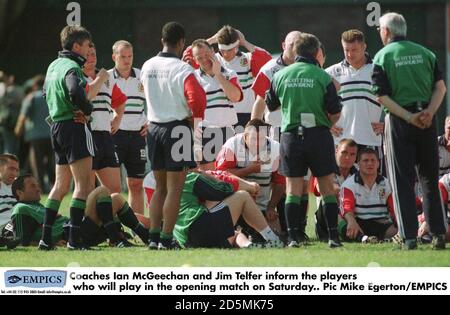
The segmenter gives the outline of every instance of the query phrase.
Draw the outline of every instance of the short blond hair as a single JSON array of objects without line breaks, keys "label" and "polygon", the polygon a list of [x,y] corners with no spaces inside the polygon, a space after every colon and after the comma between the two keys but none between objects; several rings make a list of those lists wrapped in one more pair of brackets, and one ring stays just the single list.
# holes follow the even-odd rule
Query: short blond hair
[{"label": "short blond hair", "polygon": [[118,40],[120,41],[116,41],[112,47],[112,52],[115,54],[117,54],[120,48],[124,47],[127,48],[133,49],[133,45],[129,42],[125,40]]}]

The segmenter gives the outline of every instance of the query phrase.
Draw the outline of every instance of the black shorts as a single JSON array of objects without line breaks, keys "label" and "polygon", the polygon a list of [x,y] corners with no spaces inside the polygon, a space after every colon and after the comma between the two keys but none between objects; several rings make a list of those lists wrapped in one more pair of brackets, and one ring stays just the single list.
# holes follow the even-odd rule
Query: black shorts
[{"label": "black shorts", "polygon": [[[83,244],[90,247],[97,246],[102,243],[106,242],[108,240],[108,236],[105,229],[101,226],[98,225],[94,222],[88,217],[84,217],[81,224],[80,229],[81,238],[83,242]],[[70,219],[63,225],[63,239],[68,241],[70,232]],[[117,222],[119,230],[122,228],[121,223]]]},{"label": "black shorts", "polygon": [[235,233],[234,227],[230,210],[228,206],[224,203],[220,203],[201,215],[189,228],[188,239],[186,245],[187,247],[196,248],[231,248],[231,244],[229,243],[228,238],[233,237]]},{"label": "black shorts", "polygon": [[222,147],[228,139],[235,136],[234,129],[230,127],[216,128],[205,127],[201,127],[201,133],[202,155],[201,164],[205,164],[210,163],[215,161],[218,154]]},{"label": "black shorts", "polygon": [[283,132],[281,135],[280,155],[281,159],[280,168],[280,174],[286,177],[302,177],[306,176],[308,172],[309,167],[313,175],[317,177],[322,177],[334,173],[337,166],[335,156],[335,148],[333,138],[328,128],[324,127],[305,128],[302,136],[298,135],[297,130],[290,132]]},{"label": "black shorts", "polygon": [[125,168],[127,172],[127,177],[131,178],[135,178],[142,179],[145,177],[145,167],[147,160],[146,141],[146,137],[141,136],[139,131],[130,131],[120,130],[115,134],[113,136],[113,141],[115,146],[115,150],[117,154],[120,164],[124,164]]},{"label": "black shorts", "polygon": [[386,232],[393,224],[392,222],[386,219],[372,219],[364,220],[357,218],[356,219],[356,220],[365,235],[370,236],[376,236],[379,240],[383,240],[385,236]]},{"label": "black shorts", "polygon": [[107,131],[92,131],[95,147],[95,156],[93,160],[93,170],[100,170],[106,168],[117,168],[120,166],[118,156],[116,152],[113,140],[111,134]]},{"label": "black shorts", "polygon": [[148,141],[148,151],[152,171],[159,171],[163,170],[173,172],[177,172],[196,167],[197,165],[194,159],[193,144],[194,146],[192,129],[189,123],[185,120],[183,121],[176,121],[165,123],[151,123],[149,128]]},{"label": "black shorts", "polygon": [[94,144],[91,132],[86,124],[74,123],[73,119],[69,121],[55,122],[51,128],[51,136],[52,146],[55,153],[55,161],[57,165],[65,165],[74,163],[75,161],[94,156],[95,155]]}]

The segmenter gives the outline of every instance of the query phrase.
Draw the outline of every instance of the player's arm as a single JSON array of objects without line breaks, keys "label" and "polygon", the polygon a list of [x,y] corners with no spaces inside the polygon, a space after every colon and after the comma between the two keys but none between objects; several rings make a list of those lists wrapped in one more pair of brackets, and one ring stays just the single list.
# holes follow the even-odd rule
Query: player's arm
[{"label": "player's arm", "polygon": [[266,93],[265,98],[265,103],[266,103],[269,110],[270,111],[272,112],[278,109],[281,105],[280,101],[276,92],[275,80],[272,80],[270,88]]},{"label": "player's arm", "polygon": [[114,112],[114,117],[112,121],[111,122],[111,133],[114,134],[119,130],[119,127],[123,117],[125,111],[125,107],[127,99],[126,95],[122,92],[120,88],[115,84],[112,91],[111,104],[111,106]]},{"label": "player's arm", "polygon": [[241,178],[242,178],[254,173],[259,173],[261,168],[261,162],[255,162],[248,166],[244,168],[237,168],[237,162],[236,157],[233,151],[229,148],[223,147],[219,153],[216,159],[215,166],[216,170],[227,171]]},{"label": "player's arm", "polygon": [[236,103],[242,100],[243,96],[242,90],[238,82],[237,74],[228,80],[225,77],[222,72],[222,67],[216,56],[212,55],[211,59],[213,66],[212,70],[216,79],[223,90],[226,96],[231,102]]},{"label": "player's arm", "polygon": [[243,190],[247,191],[248,192],[253,195],[256,195],[259,191],[260,189],[259,184],[245,180],[233,174],[226,171],[222,171],[218,170],[219,171],[207,171],[203,174],[213,176],[217,179],[233,185],[234,191]]},{"label": "player's arm", "polygon": [[326,110],[328,114],[329,119],[332,125],[335,125],[336,123],[339,119],[341,110],[342,110],[341,98],[338,96],[336,88],[332,80],[326,87],[326,91],[324,97]]},{"label": "player's arm", "polygon": [[257,76],[252,86],[252,90],[255,92],[256,98],[253,106],[251,115],[251,119],[263,119],[264,114],[267,106],[264,99],[265,95],[267,91],[270,87],[270,81],[265,74],[260,71]]},{"label": "player's arm", "polygon": [[419,120],[420,113],[412,113],[402,107],[393,100],[390,96],[392,94],[392,90],[387,75],[381,65],[375,64],[372,76],[374,93],[378,96],[377,101],[388,109],[390,113],[420,128],[424,127],[422,123]]},{"label": "player's arm", "polygon": [[343,187],[340,192],[340,200],[341,214],[345,219],[347,223],[347,237],[351,239],[355,239],[359,233],[363,233],[363,232],[356,220],[354,212],[355,208],[355,202],[356,204],[355,198],[353,192],[349,189]]},{"label": "player's arm", "polygon": [[204,114],[206,107],[206,94],[203,88],[199,83],[195,77],[195,76],[192,72],[186,79],[184,83],[184,94],[189,108],[191,109],[193,116],[192,115],[193,120],[191,126],[195,131],[198,124],[204,118]]},{"label": "player's arm", "polygon": [[92,101],[98,94],[102,86],[109,78],[109,74],[106,70],[102,68],[97,74],[96,78],[93,82],[88,85],[87,92],[87,96],[88,100]]},{"label": "player's arm", "polygon": [[262,96],[257,95],[256,99],[252,108],[251,119],[258,119],[262,120],[263,119],[266,107],[266,104],[264,98],[260,97]]},{"label": "player's arm", "polygon": [[85,116],[89,116],[91,113],[93,108],[90,102],[87,97],[85,87],[79,83],[83,81],[79,78],[75,70],[69,70],[65,77],[65,81],[67,89],[69,94],[70,100],[74,106],[76,110],[81,110]]}]

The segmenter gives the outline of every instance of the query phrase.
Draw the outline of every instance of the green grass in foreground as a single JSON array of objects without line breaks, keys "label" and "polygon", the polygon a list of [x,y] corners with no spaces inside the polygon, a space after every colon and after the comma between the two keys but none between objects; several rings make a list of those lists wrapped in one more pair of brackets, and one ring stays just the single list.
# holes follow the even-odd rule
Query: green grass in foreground
[{"label": "green grass in foreground", "polygon": [[353,266],[364,267],[370,265],[385,267],[450,267],[450,250],[442,251],[432,251],[429,245],[422,245],[418,251],[407,252],[394,249],[394,244],[367,245],[353,244],[347,244],[341,249],[329,249],[326,244],[315,243],[305,248],[291,249],[222,250],[212,250],[202,249],[171,252],[164,252],[150,251],[143,247],[127,249],[115,249],[101,246],[98,250],[85,252],[70,252],[63,247],[54,252],[40,252],[35,248],[18,248],[13,251],[0,250],[0,266],[5,267],[65,267],[69,265],[73,266],[90,267],[177,267],[183,266],[204,267],[236,267],[241,266],[252,267],[276,266],[283,267],[301,267],[305,266],[326,267],[334,266],[338,267]]},{"label": "green grass in foreground", "polygon": [[[171,252],[149,251],[145,246],[127,249],[118,249],[101,246],[96,250],[84,252],[70,252],[63,247],[53,252],[40,252],[34,247],[26,248],[20,247],[13,251],[0,250],[0,267],[64,267],[68,266],[97,267],[178,267],[184,266],[203,267],[237,267],[241,266],[256,267],[274,266],[281,267],[330,267],[334,266],[339,267],[353,266],[364,267],[371,265],[385,267],[450,267],[450,249],[443,251],[432,251],[430,245],[421,245],[418,250],[409,252],[398,250],[394,245],[389,243],[373,245],[351,244],[346,243],[343,248],[330,250],[325,243],[314,242],[306,248],[292,249],[215,250],[200,249]],[[70,198],[66,197],[61,206],[61,214],[67,215]],[[308,229],[308,235],[314,236],[312,216],[310,211]]]}]

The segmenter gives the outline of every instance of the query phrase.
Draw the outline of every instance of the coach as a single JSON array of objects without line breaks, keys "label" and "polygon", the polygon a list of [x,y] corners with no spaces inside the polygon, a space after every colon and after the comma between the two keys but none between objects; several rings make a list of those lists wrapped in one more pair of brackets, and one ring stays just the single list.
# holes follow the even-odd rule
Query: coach
[{"label": "coach", "polygon": [[434,54],[427,49],[406,39],[407,27],[404,17],[396,13],[387,13],[381,17],[379,30],[382,41],[385,47],[378,52],[374,59],[374,91],[379,97],[380,103],[385,106],[388,113],[385,119],[385,140],[389,179],[393,189],[394,208],[396,213],[400,234],[403,239],[403,249],[417,249],[417,233],[418,225],[415,201],[414,184],[417,166],[419,179],[423,193],[423,204],[426,220],[430,226],[430,230],[433,235],[433,249],[445,249],[444,235],[446,231],[445,214],[440,198],[438,186],[438,175],[439,167],[436,122],[434,116],[442,102],[446,92],[446,88]]},{"label": "coach", "polygon": [[303,179],[309,167],[318,180],[320,189],[323,195],[324,210],[329,232],[329,247],[341,247],[337,231],[338,212],[337,201],[333,188],[333,182],[336,165],[334,143],[329,129],[339,118],[342,106],[331,77],[321,68],[317,60],[320,50],[320,43],[316,36],[303,32],[295,42],[298,57],[295,63],[277,72],[271,83],[271,87],[266,96],[266,102],[270,111],[274,111],[281,107],[282,116],[280,156],[281,160],[280,174],[286,177],[286,201],[285,212],[289,238],[289,247],[299,247],[299,235],[298,222],[300,222],[300,202],[304,184]]}]

